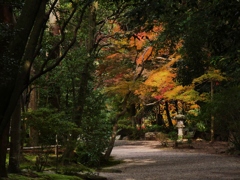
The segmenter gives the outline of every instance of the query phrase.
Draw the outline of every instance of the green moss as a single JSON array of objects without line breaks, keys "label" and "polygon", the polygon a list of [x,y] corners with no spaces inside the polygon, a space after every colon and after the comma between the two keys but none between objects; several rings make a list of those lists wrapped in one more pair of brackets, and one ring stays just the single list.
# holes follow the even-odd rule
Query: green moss
[{"label": "green moss", "polygon": [[40,173],[34,174],[36,173],[31,173],[27,174],[27,172],[25,175],[11,174],[9,174],[9,176],[8,180],[34,180],[32,179],[37,180],[82,180],[82,178],[76,176],[72,176],[57,174],[50,174]]}]

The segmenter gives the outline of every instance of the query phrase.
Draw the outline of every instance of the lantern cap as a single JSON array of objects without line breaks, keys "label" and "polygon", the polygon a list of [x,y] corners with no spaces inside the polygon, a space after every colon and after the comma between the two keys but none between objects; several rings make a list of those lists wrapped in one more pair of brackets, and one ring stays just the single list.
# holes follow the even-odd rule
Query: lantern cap
[{"label": "lantern cap", "polygon": [[177,114],[175,117],[176,120],[186,120],[186,116],[182,114]]}]

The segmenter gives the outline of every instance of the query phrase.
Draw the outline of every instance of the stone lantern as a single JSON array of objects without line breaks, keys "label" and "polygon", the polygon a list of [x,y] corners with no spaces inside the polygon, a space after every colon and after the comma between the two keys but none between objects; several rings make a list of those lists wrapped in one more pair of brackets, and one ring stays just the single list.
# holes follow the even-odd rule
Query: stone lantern
[{"label": "stone lantern", "polygon": [[184,122],[186,119],[185,115],[181,114],[177,114],[175,117],[175,118],[177,121],[177,125],[176,126],[178,129],[178,140],[176,141],[181,142],[182,142],[184,133],[183,130],[184,126],[185,128]]}]

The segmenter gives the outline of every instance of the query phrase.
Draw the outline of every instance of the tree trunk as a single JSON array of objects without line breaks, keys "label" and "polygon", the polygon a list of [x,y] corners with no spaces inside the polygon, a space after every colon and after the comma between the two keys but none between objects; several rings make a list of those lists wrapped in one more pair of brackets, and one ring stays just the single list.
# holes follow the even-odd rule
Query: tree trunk
[{"label": "tree trunk", "polygon": [[25,63],[21,62],[25,49],[30,34],[37,14],[40,6],[41,0],[37,0],[33,1],[29,0],[26,0],[21,14],[15,27],[16,31],[12,38],[13,39],[10,43],[7,51],[3,52],[1,55],[1,61],[5,62],[3,70],[0,75],[4,75],[0,79],[0,83],[1,87],[0,90],[0,94],[5,95],[0,105],[0,134],[2,134],[5,128],[10,121],[11,116],[14,110],[20,95],[23,90],[23,86],[25,78],[20,75],[25,74],[29,70],[24,67]]},{"label": "tree trunk", "polygon": [[[93,72],[92,66],[94,59],[92,52],[93,53],[95,41],[96,23],[96,4],[94,3],[90,6],[89,11],[88,32],[89,32],[88,36],[88,40],[86,46],[87,47],[87,51],[90,56],[87,60],[83,66],[83,69],[81,74],[79,88],[77,96],[78,96],[76,101],[74,98],[73,102],[75,102],[75,105],[74,110],[75,108],[74,116],[74,120],[78,128],[81,127],[83,115],[83,112],[85,104],[86,99],[89,92],[87,91],[89,91],[88,87],[91,75],[92,70]],[[71,159],[75,146],[69,145],[66,149],[63,156],[63,162],[65,162],[65,159]],[[71,137],[72,141],[77,140],[77,139],[79,135],[78,133],[73,133]],[[75,89],[75,87],[72,88]],[[75,94],[74,95],[76,98]]]},{"label": "tree trunk", "polygon": [[124,99],[124,103],[123,101],[125,108],[124,106],[124,110],[118,114],[116,116],[114,123],[111,137],[109,143],[109,145],[104,155],[104,159],[107,160],[109,160],[112,150],[114,146],[117,133],[118,129],[118,122],[119,118],[125,114],[127,110],[126,105],[126,103],[131,93],[131,91],[129,91],[126,95]]},{"label": "tree trunk", "polygon": [[[27,126],[24,118],[23,121],[21,123],[21,137],[20,141],[21,139],[20,146],[21,150],[20,151],[21,155],[19,156],[22,156],[23,148],[24,144],[26,140],[27,135],[29,135],[27,131]],[[22,94],[20,100],[21,112],[25,113],[25,111],[26,113],[28,109],[28,105],[29,103],[26,96],[28,96],[26,89]]]},{"label": "tree trunk", "polygon": [[[46,5],[49,0],[25,0],[23,7],[20,13],[21,14],[17,21],[16,26],[14,26],[14,33],[8,33],[12,31],[6,30],[7,33],[2,33],[3,35],[10,34],[9,41],[1,41],[0,47],[0,94],[2,95],[1,99],[0,108],[0,144],[1,152],[0,165],[1,167],[0,172],[0,176],[4,174],[5,159],[3,158],[6,157],[4,146],[5,139],[8,138],[8,132],[6,135],[6,128],[8,128],[11,117],[14,110],[21,94],[24,90],[29,84],[29,82],[32,82],[43,74],[51,70],[59,64],[68,51],[73,45],[76,40],[76,36],[75,35],[67,49],[63,54],[62,57],[58,59],[56,63],[49,67],[44,70],[43,69],[34,77],[29,81],[29,77],[30,69],[34,60],[35,56],[35,52],[38,52],[37,46],[41,39],[39,39],[43,33],[46,27],[46,24],[48,17],[45,12],[46,8]],[[0,23],[6,23],[6,28],[11,27],[8,23],[4,21],[2,17],[6,17],[1,8],[9,2],[5,2],[0,4]],[[75,29],[77,31],[80,27],[82,21],[80,18],[80,21]],[[87,6],[92,1],[89,1],[84,7],[82,14],[83,15]],[[46,60],[42,65],[42,67],[45,68]],[[5,10],[10,10],[11,5]],[[7,48],[7,51],[2,49]]]},{"label": "tree trunk", "polygon": [[164,126],[165,124],[164,123],[162,114],[158,113],[157,112],[156,119],[156,124],[159,126]]},{"label": "tree trunk", "polygon": [[[59,86],[55,83],[52,83],[49,88],[50,92],[48,96],[49,97],[48,100],[52,107],[58,109],[56,110],[60,110],[60,98],[61,90]],[[60,34],[60,27],[58,23],[57,24],[57,19],[60,19],[60,15],[59,12],[55,12],[57,13],[50,13],[49,19],[50,27],[50,31],[53,37],[54,36],[59,36]],[[60,55],[60,46],[56,46],[55,50],[50,54],[48,56],[49,59],[55,59],[59,57]],[[58,8],[59,4],[59,0],[56,5]],[[51,45],[54,46],[54,44]],[[51,77],[51,74],[50,75]]]},{"label": "tree trunk", "polygon": [[87,96],[88,90],[88,85],[91,75],[92,70],[93,70],[91,65],[92,65],[94,60],[93,53],[95,41],[96,25],[96,8],[97,4],[93,3],[90,7],[89,9],[88,28],[88,40],[86,45],[87,49],[87,51],[90,56],[87,60],[88,61],[84,64],[82,73],[81,74],[81,80],[78,93],[77,107],[76,118],[77,124],[79,128],[81,125],[82,118],[84,106],[85,106],[85,101]]},{"label": "tree trunk", "polygon": [[9,164],[8,171],[11,173],[20,173],[19,162],[20,155],[21,133],[21,108],[20,101],[19,101],[12,116],[11,125],[10,138],[11,136],[10,147],[9,160]]},{"label": "tree trunk", "polygon": [[[16,106],[17,102],[19,98],[20,92],[21,87],[16,87],[19,89],[16,91],[14,90],[16,81],[17,75],[19,72],[19,64],[22,58],[23,54],[25,50],[25,46],[28,40],[28,37],[31,31],[35,18],[35,14],[37,13],[39,5],[41,1],[39,0],[34,1],[29,0],[25,1],[24,9],[21,15],[18,19],[20,23],[17,24],[15,34],[11,34],[11,39],[15,39],[8,44],[6,40],[1,46],[4,50],[4,48],[8,47],[8,51],[3,51],[1,47],[0,56],[0,93],[2,97],[0,105],[0,177],[7,177],[6,164],[6,156],[8,144],[9,133],[9,129],[11,116]],[[0,23],[5,23],[9,29],[7,29],[7,33],[11,32],[11,28],[15,22],[11,6],[6,4],[0,4]]]},{"label": "tree trunk", "polygon": [[90,75],[89,68],[89,64],[87,61],[85,65],[81,76],[81,80],[78,92],[78,98],[77,103],[75,108],[76,110],[75,115],[75,121],[78,127],[81,127],[83,115],[83,112],[88,91],[88,86]]},{"label": "tree trunk", "polygon": [[[215,116],[211,115],[211,130],[210,128],[211,136],[211,141],[213,144],[214,140],[214,135],[215,133],[214,128],[215,130],[214,125],[214,117]],[[213,95],[214,91],[213,84],[213,79],[211,82],[211,101],[213,101]]]},{"label": "tree trunk", "polygon": [[178,102],[178,100],[176,100],[174,101],[176,112],[179,113]]},{"label": "tree trunk", "polygon": [[169,110],[169,106],[168,101],[165,101],[165,109],[166,113],[169,126],[169,127],[173,127],[173,123],[172,122]]},{"label": "tree trunk", "polygon": [[3,176],[3,178],[7,177],[6,160],[7,149],[9,144],[8,140],[9,138],[9,125],[10,127],[9,123],[5,128],[3,133],[0,137],[0,180]]},{"label": "tree trunk", "polygon": [[7,87],[8,83],[5,73],[6,69],[5,68],[6,58],[4,58],[4,54],[6,53],[9,43],[8,43],[11,38],[12,34],[12,30],[15,23],[15,20],[13,14],[12,8],[9,4],[8,6],[7,3],[3,4],[0,3],[0,23],[6,24],[8,28],[5,29],[6,32],[0,32],[5,36],[0,39],[0,92],[2,96],[0,106],[0,124],[1,128],[0,133],[0,178],[3,177],[3,178],[7,177],[6,161],[6,157],[8,145],[9,131],[9,120],[7,123],[1,124],[4,120],[4,116],[6,108],[8,104],[9,99],[11,95],[11,88]]},{"label": "tree trunk", "polygon": [[[132,93],[132,92],[130,89],[127,94],[126,94],[122,103],[122,106],[123,110],[118,114],[116,116],[114,123],[112,134],[109,144],[109,145],[106,151],[104,156],[105,160],[108,160],[111,154],[112,150],[114,146],[116,135],[117,135],[118,125],[117,125],[119,118],[125,114],[127,110],[127,102]],[[136,82],[138,78],[140,78],[142,73],[144,69],[144,66],[142,66],[142,68],[136,77],[134,77],[134,82]]]},{"label": "tree trunk", "polygon": [[156,115],[156,124],[159,126],[165,126],[165,121],[164,123],[163,117],[161,113],[161,108],[159,102],[157,106],[158,106],[158,109]]},{"label": "tree trunk", "polygon": [[107,149],[104,155],[104,159],[108,161],[109,159],[114,146],[116,137],[117,135],[118,127],[118,123],[115,123],[113,127],[112,133],[108,148]]},{"label": "tree trunk", "polygon": [[[37,92],[35,87],[33,86],[32,85],[32,90],[30,94],[30,98],[29,105],[28,104],[29,109],[33,110],[31,111],[37,110]],[[38,144],[38,137],[39,139],[38,131],[36,131],[33,127],[29,127],[29,136],[30,140],[29,142],[30,144],[28,145],[33,146],[37,146]]]},{"label": "tree trunk", "polygon": [[135,104],[131,104],[130,107],[130,112],[132,124],[133,129],[134,127],[135,129],[137,124],[140,125],[141,125],[140,122],[137,121],[137,117],[135,117],[136,113],[136,109]]}]

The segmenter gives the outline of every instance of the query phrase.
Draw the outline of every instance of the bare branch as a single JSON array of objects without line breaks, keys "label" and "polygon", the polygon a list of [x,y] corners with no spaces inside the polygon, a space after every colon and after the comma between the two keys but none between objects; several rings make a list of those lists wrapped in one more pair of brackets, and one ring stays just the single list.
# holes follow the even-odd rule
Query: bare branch
[{"label": "bare branch", "polygon": [[160,100],[150,103],[144,104],[144,106],[151,106],[155,105],[161,101],[162,100]]}]

